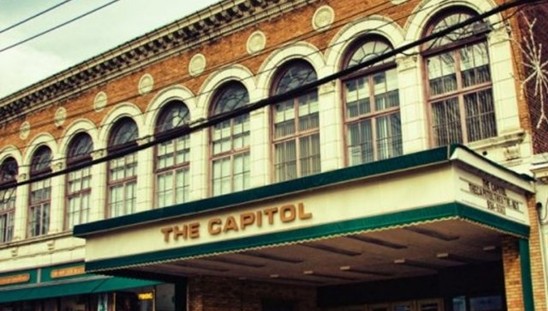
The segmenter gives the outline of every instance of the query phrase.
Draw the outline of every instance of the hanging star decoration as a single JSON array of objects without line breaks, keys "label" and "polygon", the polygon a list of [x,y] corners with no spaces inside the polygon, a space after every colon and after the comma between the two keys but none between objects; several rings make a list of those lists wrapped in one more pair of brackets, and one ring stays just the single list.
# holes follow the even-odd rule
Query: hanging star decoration
[{"label": "hanging star decoration", "polygon": [[538,130],[544,121],[548,124],[548,119],[545,104],[545,93],[548,89],[548,72],[546,68],[548,61],[543,61],[542,56],[542,43],[536,43],[534,33],[534,27],[536,22],[536,18],[531,22],[527,17],[523,14],[523,18],[527,26],[526,33],[524,37],[523,44],[517,44],[524,58],[522,64],[531,72],[521,83],[522,92],[525,92],[528,84],[532,83],[534,86],[534,96],[540,100],[541,114],[536,126]]}]

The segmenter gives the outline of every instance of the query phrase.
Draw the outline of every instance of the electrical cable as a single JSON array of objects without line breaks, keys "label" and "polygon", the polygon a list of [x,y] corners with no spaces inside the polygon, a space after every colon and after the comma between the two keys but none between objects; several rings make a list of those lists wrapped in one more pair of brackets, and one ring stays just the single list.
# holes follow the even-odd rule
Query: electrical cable
[{"label": "electrical cable", "polygon": [[213,116],[206,120],[192,124],[179,127],[167,132],[153,140],[128,148],[122,148],[109,153],[103,157],[85,162],[75,164],[68,168],[37,176],[30,177],[26,180],[6,185],[0,185],[0,190],[6,190],[35,182],[62,175],[94,165],[125,156],[191,133],[200,130],[204,129],[249,112],[294,98],[301,94],[311,91],[324,84],[343,77],[394,56],[409,49],[413,48],[440,37],[447,35],[456,30],[480,21],[490,16],[520,5],[526,2],[537,1],[541,0],[517,0],[504,3],[488,11],[472,17],[434,33],[425,36],[413,42],[408,43],[358,64],[347,68],[281,94],[277,94],[267,98],[237,109],[217,115]]},{"label": "electrical cable", "polygon": [[[285,46],[317,35],[317,32],[311,31],[300,36],[292,38],[283,42],[276,46],[266,49],[260,53],[241,57],[236,59],[231,59],[226,63],[222,63],[214,67],[207,69],[203,74],[207,74],[234,63],[239,63],[248,59],[271,52],[278,48],[278,46]],[[435,5],[421,7],[421,9],[408,15],[402,16],[397,19],[388,21],[374,29],[369,29],[365,32],[361,32],[358,36],[364,36],[381,28],[391,24],[396,24],[398,20],[402,20],[435,6]],[[122,102],[126,102],[132,99],[142,96],[131,91],[131,95],[127,97],[116,93],[117,97],[123,97],[108,105],[110,106],[114,106]],[[161,84],[162,81],[168,81],[172,84],[179,83],[183,83],[194,78],[195,77],[187,76],[179,79],[170,79],[170,77],[164,78],[164,80],[156,81],[156,84]],[[338,42],[333,45],[329,45],[310,54],[304,55],[304,57],[311,56],[316,53],[332,48],[339,44],[343,44],[356,39],[356,37],[352,37],[345,40]],[[346,18],[341,20],[335,25],[331,27],[332,29],[341,27],[348,24],[345,22],[355,16],[356,16],[368,11],[366,10],[352,15]],[[254,75],[247,78],[239,79],[239,81],[243,81],[247,79],[253,79],[258,75],[271,71],[278,70],[274,67],[260,72],[256,72]],[[90,112],[92,112],[91,108],[90,110],[84,110],[67,116],[67,118],[73,118],[85,115]],[[194,99],[205,94],[215,92],[215,90],[202,92],[191,97],[182,99],[183,100]],[[38,123],[33,126],[35,128],[39,128],[43,126],[49,126],[51,122],[44,120],[44,123]],[[136,115],[132,115],[129,117],[137,117],[151,112],[154,110],[150,110]],[[392,2],[386,1],[372,7],[372,9]],[[7,132],[6,135],[15,135],[17,132]],[[370,13],[374,15],[384,9],[380,9],[379,11]],[[110,124],[101,124],[101,128]]]},{"label": "electrical cable", "polygon": [[113,0],[105,4],[87,12],[78,16],[67,21],[45,30],[15,43],[0,49],[0,53],[1,53],[13,48],[30,41],[46,34],[60,28],[72,23],[89,15],[107,7],[121,0]]},{"label": "electrical cable", "polygon": [[13,24],[5,28],[0,30],[0,34],[1,34],[14,28],[24,24],[25,23],[42,15],[59,7],[67,3],[73,1],[71,0],[66,0],[62,2],[57,4],[31,16]]}]

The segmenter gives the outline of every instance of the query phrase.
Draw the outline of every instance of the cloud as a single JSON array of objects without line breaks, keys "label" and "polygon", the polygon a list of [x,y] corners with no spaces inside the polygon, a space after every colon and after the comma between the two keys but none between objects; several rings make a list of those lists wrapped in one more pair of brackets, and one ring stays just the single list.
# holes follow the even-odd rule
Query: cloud
[{"label": "cloud", "polygon": [[27,46],[23,46],[18,48],[6,51],[0,56],[0,99],[34,83],[46,78],[54,73],[62,70],[71,65],[67,60],[57,55],[31,48]]}]

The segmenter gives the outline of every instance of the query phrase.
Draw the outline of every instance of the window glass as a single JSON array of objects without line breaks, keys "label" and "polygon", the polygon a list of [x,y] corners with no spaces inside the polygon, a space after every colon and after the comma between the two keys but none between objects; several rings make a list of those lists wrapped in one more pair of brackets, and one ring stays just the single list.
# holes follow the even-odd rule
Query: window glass
[{"label": "window glass", "polygon": [[[107,218],[121,216],[134,213],[136,208],[137,163],[137,152],[133,152],[126,155],[109,161],[108,166],[108,188],[107,211]],[[110,133],[109,140],[109,151],[115,151],[121,148],[130,148],[136,145],[136,141],[138,137],[138,131],[135,122],[129,118],[121,118],[113,127]]]},{"label": "window glass", "polygon": [[[347,163],[353,165],[371,162],[401,155],[403,151],[402,146],[400,113],[399,106],[399,94],[397,73],[393,57],[381,63],[372,66],[343,81],[343,91],[345,104]],[[381,38],[375,37],[368,37],[358,42],[352,50],[347,62],[347,67],[380,55],[392,49],[391,45]]]},{"label": "window glass", "polygon": [[[190,184],[189,171],[190,139],[189,134],[158,144],[155,149],[156,156],[155,166],[156,176],[155,191],[157,208],[185,202],[189,200],[189,188]],[[182,101],[176,100],[172,100],[163,107],[160,113],[156,126],[156,135],[160,136],[173,130],[187,126],[190,121],[190,116],[188,108]]]},{"label": "window glass", "polygon": [[[437,146],[458,143],[468,143],[496,136],[497,131],[487,44],[485,34],[478,35],[476,30],[485,28],[482,21],[454,31],[447,35],[429,42],[422,47],[425,58],[427,81],[433,144]],[[427,34],[435,33],[472,17],[475,13],[464,10],[460,11],[456,10],[433,19],[433,23],[428,28]]]},{"label": "window glass", "polygon": [[[16,196],[15,192],[16,188],[15,187],[2,190],[0,190],[0,243],[10,242],[13,238],[14,219],[15,211]],[[0,186],[10,186],[10,184],[15,184],[18,173],[18,165],[15,159],[10,157],[3,161],[0,167]]]},{"label": "window glass", "polygon": [[[66,181],[67,203],[65,209],[65,229],[70,230],[76,225],[88,222],[90,214],[91,178],[91,167],[88,166],[81,169],[69,172],[66,176]],[[93,150],[93,143],[90,136],[86,133],[78,133],[71,141],[68,149],[67,158],[67,167],[87,161],[91,161],[91,153]]]},{"label": "window glass", "polygon": [[[213,195],[218,195],[243,190],[249,188],[250,182],[249,146],[250,142],[250,129],[249,112],[219,123],[213,126],[210,132],[211,148],[211,190]],[[244,85],[235,81],[231,81],[220,87],[215,96],[211,111],[212,115],[217,115],[228,112],[243,107],[249,103],[249,97],[248,92]]]},{"label": "window glass", "polygon": [[[48,233],[50,221],[51,185],[51,178],[41,180],[30,183],[28,222],[28,236],[31,237],[43,235]],[[51,173],[51,161],[52,157],[51,150],[46,146],[42,146],[37,149],[32,157],[31,164],[30,177],[32,178]]]},{"label": "window glass", "polygon": [[[274,172],[276,181],[284,181],[317,173],[321,171],[320,160],[319,107],[317,90],[315,89],[289,100],[276,104],[272,110],[274,141]],[[317,80],[316,71],[305,61],[294,61],[285,65],[278,73],[276,83],[273,90],[274,94],[280,94]]]}]

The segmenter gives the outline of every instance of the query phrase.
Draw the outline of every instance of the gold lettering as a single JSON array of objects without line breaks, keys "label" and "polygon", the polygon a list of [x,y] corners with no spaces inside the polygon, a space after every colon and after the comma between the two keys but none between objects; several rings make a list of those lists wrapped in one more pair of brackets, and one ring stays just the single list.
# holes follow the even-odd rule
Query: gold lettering
[{"label": "gold lettering", "polygon": [[178,241],[179,237],[183,237],[183,239],[186,239],[187,235],[187,229],[188,231],[187,225],[183,225],[181,229],[180,230],[179,226],[173,226],[173,232],[174,240],[177,241]]},{"label": "gold lettering", "polygon": [[238,227],[237,223],[234,217],[232,216],[230,216],[226,218],[226,220],[223,231],[226,232],[231,231],[229,230],[237,231],[239,230]]},{"label": "gold lettering", "polygon": [[257,227],[262,227],[262,213],[261,211],[257,211],[256,214],[257,215],[256,218]]},{"label": "gold lettering", "polygon": [[263,210],[263,212],[268,218],[268,222],[271,226],[274,222],[274,216],[278,211],[279,210],[275,207],[273,208],[268,208]]},{"label": "gold lettering", "polygon": [[296,210],[294,205],[292,204],[287,204],[289,205],[285,205],[280,208],[280,218],[283,223],[286,223],[294,221],[296,218]]},{"label": "gold lettering", "polygon": [[169,237],[173,230],[171,227],[164,227],[166,228],[161,228],[161,231],[164,237],[164,242],[169,243]]},{"label": "gold lettering", "polygon": [[219,218],[212,218],[214,219],[210,219],[208,223],[208,231],[210,235],[217,235],[222,232],[221,231],[222,220]]},{"label": "gold lettering", "polygon": [[189,226],[189,237],[192,239],[196,239],[200,237],[199,231],[200,225],[198,222],[194,222],[196,223],[191,223]]},{"label": "gold lettering", "polygon": [[312,219],[312,213],[306,213],[304,209],[304,203],[300,202],[302,203],[298,203],[298,216],[300,220]]},{"label": "gold lettering", "polygon": [[0,277],[0,285],[6,285],[11,284],[24,283],[29,281],[30,279],[30,274],[28,273],[23,273],[25,274],[12,275],[10,276]]},{"label": "gold lettering", "polygon": [[255,221],[255,214],[251,212],[247,212],[249,213],[242,213],[240,216],[240,226],[242,230],[245,230],[246,227],[252,225]]},{"label": "gold lettering", "polygon": [[50,274],[51,278],[59,278],[77,275],[84,274],[85,272],[85,267],[83,266],[74,266],[76,267],[71,267],[58,269],[52,270]]}]

